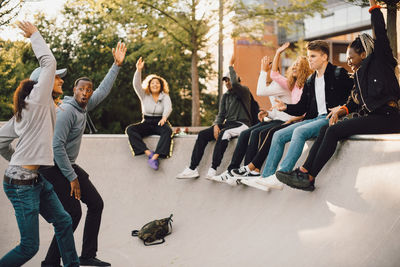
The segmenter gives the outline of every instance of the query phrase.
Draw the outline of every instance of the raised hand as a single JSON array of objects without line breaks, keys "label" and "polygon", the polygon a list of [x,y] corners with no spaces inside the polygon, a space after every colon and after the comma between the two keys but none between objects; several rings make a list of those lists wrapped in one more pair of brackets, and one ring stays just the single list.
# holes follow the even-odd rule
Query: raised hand
[{"label": "raised hand", "polygon": [[266,72],[268,72],[271,68],[271,60],[269,56],[264,56],[261,61],[261,70],[262,70]]},{"label": "raised hand", "polygon": [[276,53],[280,53],[279,54],[283,52],[285,50],[290,46],[290,42],[287,42],[285,43],[276,50]]},{"label": "raised hand", "polygon": [[141,58],[143,57],[140,57],[137,62],[136,65],[137,70],[141,71],[143,69],[145,61],[144,63],[144,60]]},{"label": "raised hand", "polygon": [[230,60],[229,66],[233,66],[235,62],[236,58],[235,59],[235,54],[234,52]]},{"label": "raised hand", "polygon": [[125,44],[122,42],[118,42],[117,47],[112,49],[112,53],[114,58],[114,62],[117,66],[121,66],[124,60],[126,53],[127,49]]},{"label": "raised hand", "polygon": [[30,38],[32,34],[38,31],[38,29],[32,23],[25,21],[19,21],[18,20],[17,25],[24,33],[23,32],[24,37],[29,38]]}]

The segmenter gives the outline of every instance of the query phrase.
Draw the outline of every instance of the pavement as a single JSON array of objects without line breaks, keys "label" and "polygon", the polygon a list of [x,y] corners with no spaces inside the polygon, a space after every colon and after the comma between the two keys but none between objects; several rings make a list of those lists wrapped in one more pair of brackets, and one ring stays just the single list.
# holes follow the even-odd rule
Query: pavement
[{"label": "pavement", "polygon": [[[326,266],[379,267],[400,265],[400,135],[362,136],[341,142],[334,156],[321,172],[316,182],[316,190],[312,192],[299,191],[286,187],[281,191],[274,190],[267,192],[243,186],[232,187],[226,184],[214,182],[204,179],[211,161],[213,142],[206,150],[203,161],[199,167],[201,177],[193,180],[179,180],[174,177],[189,164],[191,152],[197,136],[175,137],[173,157],[161,161],[159,171],[148,168],[145,156],[132,157],[127,137],[123,135],[93,135],[84,137],[77,163],[85,169],[102,196],[105,204],[99,239],[98,258],[111,262],[113,267],[148,267],[171,266],[193,267],[246,266],[291,266],[317,267]],[[0,257],[20,242],[13,208],[4,193],[0,193]],[[140,228],[149,221],[166,217],[173,213],[173,231],[162,245],[146,247],[140,239],[131,236],[131,231]],[[40,266],[53,234],[52,226],[40,218],[40,249],[37,255],[24,266]],[[76,247],[80,255],[83,227],[86,210],[84,207],[80,225],[75,233]],[[218,173],[227,167],[235,145],[230,144]],[[150,137],[145,140],[154,148],[158,138]],[[0,159],[0,170],[4,171],[7,165],[6,160]],[[304,161],[304,154],[297,164]]]}]

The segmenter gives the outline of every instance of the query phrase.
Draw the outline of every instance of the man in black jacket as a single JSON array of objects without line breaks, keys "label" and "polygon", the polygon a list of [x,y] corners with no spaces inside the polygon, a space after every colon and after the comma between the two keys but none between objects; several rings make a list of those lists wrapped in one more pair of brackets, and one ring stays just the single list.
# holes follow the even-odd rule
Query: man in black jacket
[{"label": "man in black jacket", "polygon": [[[376,37],[374,41],[368,34],[362,34],[351,43],[347,50],[348,63],[354,72],[354,88],[347,103],[339,109],[335,109],[330,115],[330,126],[327,125],[321,128],[319,135],[312,147],[305,163],[298,169],[290,173],[282,172],[277,172],[277,178],[289,186],[311,192],[314,188],[315,178],[335,152],[338,141],[355,134],[387,134],[400,132],[400,116],[397,102],[400,97],[400,88],[395,73],[396,61],[393,57],[385,26],[384,18],[379,6],[375,0],[370,0],[371,23]],[[347,120],[338,121],[338,117],[357,111],[360,116],[354,117]]]},{"label": "man in black jacket", "polygon": [[234,61],[234,55],[230,61],[229,74],[222,78],[228,90],[224,94],[221,100],[218,114],[213,126],[199,132],[192,154],[190,166],[177,175],[177,179],[194,178],[200,177],[197,168],[204,153],[205,148],[209,142],[215,139],[216,141],[215,147],[213,152],[212,165],[208,171],[206,178],[213,180],[217,168],[221,162],[229,141],[233,138],[238,136],[242,131],[247,129],[251,124],[251,93],[248,87],[241,85],[239,80],[233,67]]},{"label": "man in black jacket", "polygon": [[305,114],[305,117],[303,121],[293,124],[274,133],[267,160],[261,177],[258,177],[251,180],[242,181],[242,183],[264,190],[268,190],[269,188],[282,189],[284,185],[276,178],[275,173],[284,151],[285,144],[290,141],[290,145],[286,156],[280,166],[280,170],[288,172],[292,170],[301,154],[306,140],[317,136],[321,127],[328,124],[327,114],[330,109],[345,103],[353,84],[352,80],[348,75],[346,70],[337,67],[328,62],[329,46],[325,41],[317,40],[309,43],[307,49],[307,53],[310,66],[315,71],[307,81],[303,89],[302,97],[298,103],[292,105],[277,101],[276,108],[291,115],[298,116]]}]

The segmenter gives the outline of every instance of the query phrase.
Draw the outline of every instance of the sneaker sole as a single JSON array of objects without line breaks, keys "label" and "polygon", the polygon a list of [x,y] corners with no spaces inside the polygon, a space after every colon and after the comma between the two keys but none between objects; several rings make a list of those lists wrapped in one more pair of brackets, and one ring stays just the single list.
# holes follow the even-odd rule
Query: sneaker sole
[{"label": "sneaker sole", "polygon": [[176,179],[196,179],[200,177],[201,176],[190,176],[192,177],[186,176],[187,177],[181,176],[176,176]]},{"label": "sneaker sole", "polygon": [[241,180],[241,184],[247,185],[247,186],[255,188],[261,190],[268,192],[269,191],[269,187],[264,186],[259,184],[255,182],[253,182],[246,180]]},{"label": "sneaker sole", "polygon": [[315,190],[315,186],[302,187],[291,183],[291,176],[289,175],[277,172],[276,175],[277,179],[288,186],[292,188],[311,192]]},{"label": "sneaker sole", "polygon": [[258,184],[259,184],[259,185],[267,187],[272,189],[283,190],[283,185],[272,184],[268,184],[260,183],[256,181],[254,182]]}]

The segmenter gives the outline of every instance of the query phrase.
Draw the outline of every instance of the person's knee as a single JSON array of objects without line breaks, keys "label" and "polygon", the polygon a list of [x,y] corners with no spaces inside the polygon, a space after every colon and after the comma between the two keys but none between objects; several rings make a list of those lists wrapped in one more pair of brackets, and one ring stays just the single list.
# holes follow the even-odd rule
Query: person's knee
[{"label": "person's knee", "polygon": [[104,202],[100,195],[99,195],[97,199],[90,205],[88,205],[88,210],[90,210],[92,212],[101,213],[104,207]]},{"label": "person's knee", "polygon": [[129,136],[137,134],[136,127],[134,125],[130,125],[132,126],[129,126],[126,128],[126,132]]},{"label": "person's knee", "polygon": [[168,126],[163,125],[165,126],[162,128],[162,129],[163,134],[169,135],[169,137],[172,133],[172,129]]},{"label": "person's knee", "polygon": [[198,133],[198,137],[196,138],[201,139],[203,140],[206,139],[207,135],[208,135],[207,132],[208,129],[204,130],[203,130]]},{"label": "person's knee", "polygon": [[79,206],[69,211],[69,213],[71,217],[73,225],[74,225],[78,224],[82,216],[82,211],[80,206]]},{"label": "person's knee", "polygon": [[292,140],[299,139],[303,140],[307,140],[308,138],[309,133],[310,135],[310,130],[306,128],[298,127],[293,131]]},{"label": "person's knee", "polygon": [[39,250],[39,240],[34,241],[30,242],[22,241],[20,244],[21,253],[22,253],[24,257],[28,260],[32,258],[36,255]]}]

